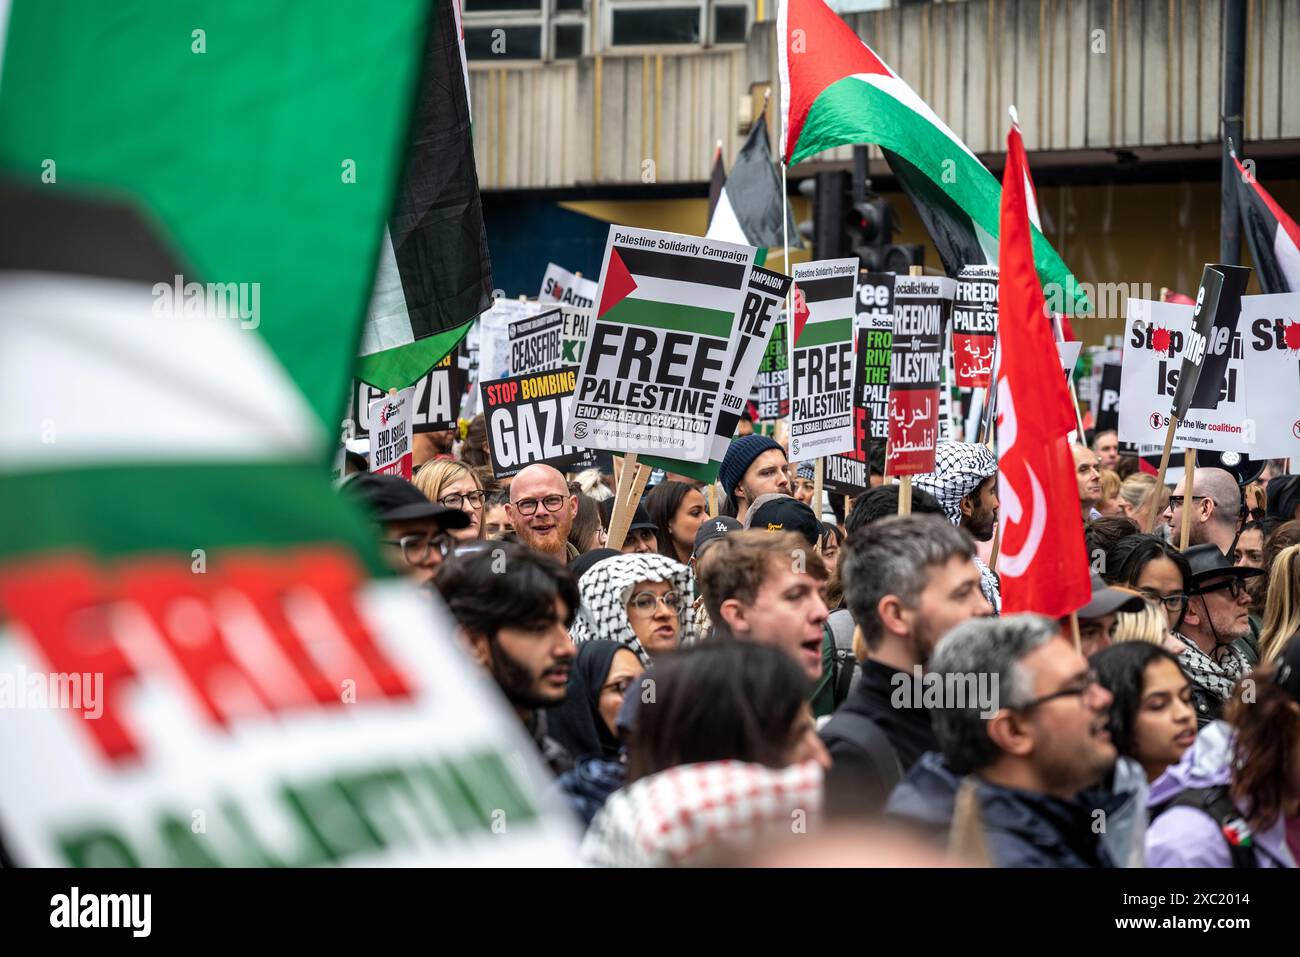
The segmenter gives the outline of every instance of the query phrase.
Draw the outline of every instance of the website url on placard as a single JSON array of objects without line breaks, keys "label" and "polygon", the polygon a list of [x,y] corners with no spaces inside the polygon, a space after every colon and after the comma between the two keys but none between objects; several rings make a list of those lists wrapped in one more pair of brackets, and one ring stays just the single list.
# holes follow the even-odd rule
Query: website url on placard
[{"label": "website url on placard", "polygon": [[1233,918],[1195,918],[1165,917],[1115,918],[1115,928],[1200,930],[1207,933],[1212,929],[1247,929],[1251,927],[1250,919],[1245,917]]}]

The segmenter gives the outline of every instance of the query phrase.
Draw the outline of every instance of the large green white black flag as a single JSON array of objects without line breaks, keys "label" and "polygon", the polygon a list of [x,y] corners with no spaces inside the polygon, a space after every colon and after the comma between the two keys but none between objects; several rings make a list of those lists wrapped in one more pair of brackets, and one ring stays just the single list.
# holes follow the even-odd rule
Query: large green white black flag
[{"label": "large green white black flag", "polygon": [[[0,198],[0,585],[0,860],[35,866],[262,866],[565,862],[575,846],[568,813],[547,799],[536,747],[455,646],[450,620],[431,592],[395,575],[379,555],[375,523],[331,488],[327,471],[386,218],[392,207],[429,24],[426,0],[389,0],[381,17],[325,15],[318,4],[120,2],[73,4],[0,1],[0,173],[11,185]],[[238,157],[218,156],[206,131],[245,131]],[[340,156],[354,159],[361,173],[352,184],[340,178]]]}]

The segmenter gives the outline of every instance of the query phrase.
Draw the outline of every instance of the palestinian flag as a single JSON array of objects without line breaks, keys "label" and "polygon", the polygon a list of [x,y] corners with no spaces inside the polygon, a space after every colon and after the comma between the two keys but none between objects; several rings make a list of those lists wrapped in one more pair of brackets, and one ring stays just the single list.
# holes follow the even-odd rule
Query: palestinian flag
[{"label": "palestinian flag", "polygon": [[795,279],[793,294],[793,347],[797,349],[817,346],[840,341],[851,341],[856,305],[857,268],[845,275],[835,275],[824,278],[803,279],[800,275],[813,273],[814,268],[841,267],[857,262],[851,259],[801,264],[794,267]]},{"label": "palestinian flag", "polygon": [[711,223],[725,184],[726,176],[722,152],[722,141],[718,140],[715,147],[710,180],[708,215]]},{"label": "palestinian flag", "polygon": [[707,237],[763,248],[780,247],[783,243],[783,225],[787,225],[788,235],[798,238],[797,229],[790,218],[779,175],[772,161],[765,114],[761,114],[750,131],[721,192],[716,208],[711,214]]},{"label": "palestinian flag", "polygon": [[[379,18],[305,4],[179,3],[163,0],[68,4],[18,0],[0,5],[0,480],[0,679],[20,695],[0,709],[0,860],[28,866],[271,866],[563,862],[572,856],[571,825],[539,797],[544,776],[517,718],[479,688],[445,618],[414,583],[394,577],[377,551],[377,525],[329,485],[327,467],[369,297],[380,238],[398,185],[430,17],[426,0],[391,0]],[[244,148],[234,157],[218,146],[234,134]],[[493,826],[497,807],[511,820],[509,836]],[[354,184],[339,177],[343,159],[360,171]]]},{"label": "palestinian flag", "polygon": [[1233,151],[1232,157],[1240,174],[1237,180],[1241,217],[1251,254],[1256,266],[1261,287],[1265,294],[1283,293],[1300,291],[1300,226],[1281,208],[1273,197],[1257,182],[1252,172],[1248,172]]},{"label": "palestinian flag", "polygon": [[[612,244],[601,286],[597,316],[611,322],[702,334],[729,339],[749,264],[744,262],[726,262],[702,258],[697,255],[620,244],[616,241]],[[694,237],[682,236],[683,244],[699,246],[700,241]]]},{"label": "palestinian flag", "polygon": [[[783,124],[782,158],[789,166],[837,145],[875,144],[881,147],[904,188],[917,207],[951,275],[967,264],[996,263],[1000,184],[969,149],[890,67],[883,62],[822,0],[781,0],[778,9],[778,56]],[[1089,307],[1075,280],[1036,224],[1031,229],[1035,267],[1043,286],[1061,290],[1062,306],[1074,313]]]},{"label": "palestinian flag", "polygon": [[431,33],[425,50],[419,109],[412,126],[401,192],[383,238],[368,319],[364,328],[356,376],[381,390],[405,388],[424,375],[461,341],[473,320],[491,305],[491,270],[472,143],[464,51],[457,0],[435,0]]}]

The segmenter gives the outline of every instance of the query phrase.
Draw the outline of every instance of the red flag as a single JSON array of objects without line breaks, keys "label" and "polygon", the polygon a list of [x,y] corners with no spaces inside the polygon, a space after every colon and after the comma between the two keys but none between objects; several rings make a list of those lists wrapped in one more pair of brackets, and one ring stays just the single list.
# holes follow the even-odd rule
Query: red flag
[{"label": "red flag", "polygon": [[1090,600],[1090,580],[1073,459],[1065,434],[1076,426],[1072,403],[1062,375],[1053,331],[1034,264],[1026,193],[1029,171],[1020,132],[1014,121],[1009,135],[1001,201],[999,241],[999,358],[997,408],[1001,542],[998,564],[1004,613],[1037,612],[1056,619],[1078,609]]}]

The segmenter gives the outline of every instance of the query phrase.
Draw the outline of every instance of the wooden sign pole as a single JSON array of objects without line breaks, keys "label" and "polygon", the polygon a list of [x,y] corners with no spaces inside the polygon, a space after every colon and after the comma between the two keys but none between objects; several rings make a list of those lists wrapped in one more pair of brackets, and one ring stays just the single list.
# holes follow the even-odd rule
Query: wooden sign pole
[{"label": "wooden sign pole", "polygon": [[1179,551],[1187,551],[1189,540],[1192,508],[1194,497],[1194,477],[1196,462],[1196,453],[1194,449],[1186,449],[1184,453],[1184,496],[1182,508],[1182,518]]},{"label": "wooden sign pole", "polygon": [[1165,483],[1165,479],[1175,433],[1178,423],[1178,419],[1171,416],[1163,448],[1156,484],[1154,488],[1145,531],[1150,532],[1155,529],[1162,497],[1161,491]]}]

